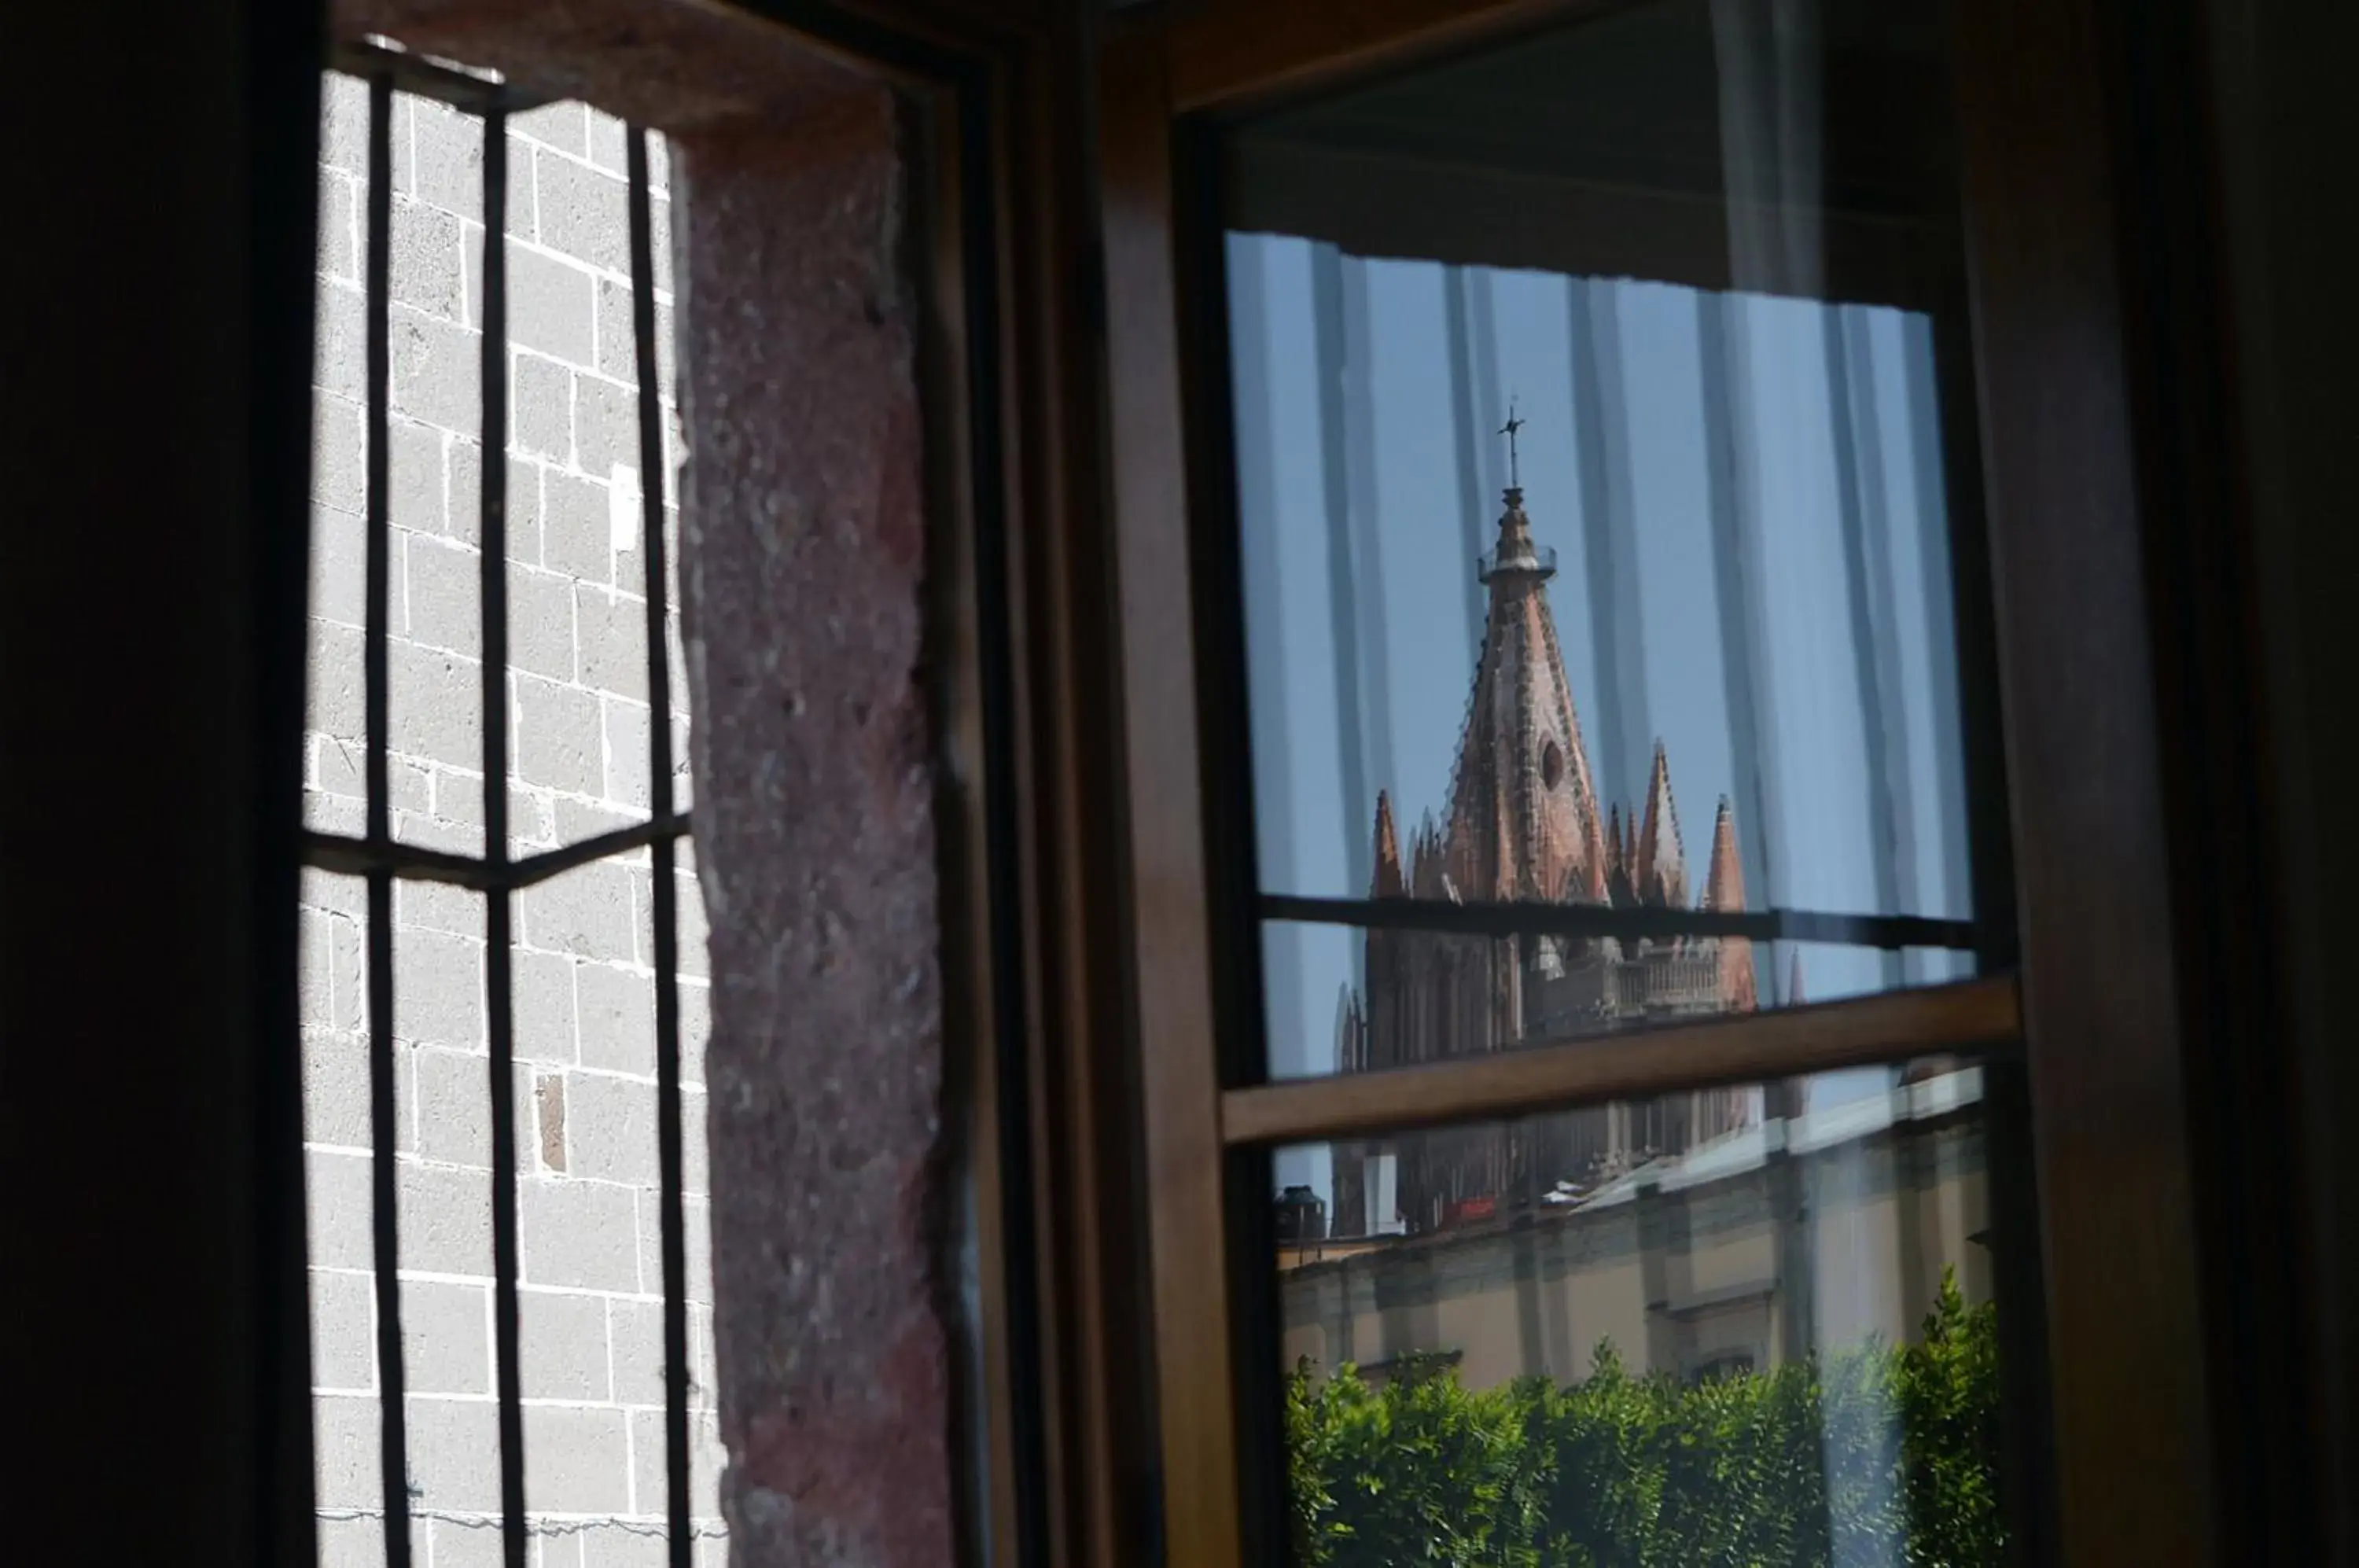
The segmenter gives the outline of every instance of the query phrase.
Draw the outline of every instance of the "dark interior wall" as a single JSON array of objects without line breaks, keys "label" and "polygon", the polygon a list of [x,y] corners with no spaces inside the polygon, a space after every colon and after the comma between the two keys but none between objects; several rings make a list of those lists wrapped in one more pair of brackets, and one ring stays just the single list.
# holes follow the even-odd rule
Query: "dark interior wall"
[{"label": "dark interior wall", "polygon": [[6,545],[0,569],[0,1100],[5,1106],[10,1461],[10,1559],[28,1563],[305,1563],[310,1561],[294,916],[319,16],[304,0],[212,0],[191,5],[93,4],[11,8],[8,43],[20,70],[2,110],[10,203],[0,444]]},{"label": "dark interior wall", "polygon": [[2359,95],[2352,92],[2351,67],[2359,58],[2359,9],[2290,0],[2212,0],[2208,8],[2231,350],[2254,578],[2264,754],[2256,757],[2278,888],[2274,924],[2288,1071],[2284,1130],[2295,1142],[2318,1340],[2310,1367],[2326,1561],[2359,1563],[2359,1043],[2347,931],[2359,904],[2359,310],[2351,265],[2359,235],[2349,198],[2359,184]]}]

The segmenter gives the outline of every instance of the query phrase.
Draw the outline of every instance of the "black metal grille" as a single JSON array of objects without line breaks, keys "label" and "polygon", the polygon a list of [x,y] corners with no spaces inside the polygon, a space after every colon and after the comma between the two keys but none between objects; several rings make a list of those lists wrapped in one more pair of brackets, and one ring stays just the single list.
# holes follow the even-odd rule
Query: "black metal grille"
[{"label": "black metal grille", "polygon": [[[369,82],[365,272],[366,550],[364,662],[366,801],[364,837],[306,833],[305,863],[319,870],[363,876],[366,887],[374,1268],[386,1563],[395,1568],[412,1563],[398,1240],[392,885],[399,878],[455,884],[484,894],[485,984],[492,1171],[493,1316],[503,1540],[508,1568],[528,1563],[518,1321],[519,1241],[512,980],[513,899],[518,891],[593,861],[646,848],[651,855],[668,1540],[672,1568],[691,1564],[685,1238],[676,844],[690,830],[687,814],[673,808],[663,464],[647,132],[632,125],[626,135],[632,321],[637,377],[650,715],[650,817],[644,822],[522,858],[509,850],[507,549],[506,116],[541,102],[503,83],[397,51],[359,45],[341,51],[336,65]],[[484,125],[481,507],[484,848],[475,857],[400,843],[391,833],[389,779],[390,488],[389,485],[392,113],[396,87],[476,114]]]}]

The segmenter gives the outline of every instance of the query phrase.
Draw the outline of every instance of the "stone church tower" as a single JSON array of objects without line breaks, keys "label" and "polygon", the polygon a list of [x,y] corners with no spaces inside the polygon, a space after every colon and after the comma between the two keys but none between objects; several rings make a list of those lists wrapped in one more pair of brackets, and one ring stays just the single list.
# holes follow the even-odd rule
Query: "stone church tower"
[{"label": "stone church tower", "polygon": [[[1377,800],[1372,896],[1481,903],[1536,901],[1685,908],[1691,902],[1689,866],[1665,754],[1658,743],[1643,806],[1607,809],[1597,795],[1547,595],[1555,553],[1534,545],[1519,486],[1506,489],[1496,549],[1477,566],[1488,594],[1487,625],[1443,823],[1428,819],[1403,840],[1387,797]],[[1745,940],[1621,942],[1372,930],[1365,936],[1365,996],[1346,996],[1339,1029],[1339,1072],[1389,1068],[1756,1007],[1754,956]],[[1414,1233],[1507,1212],[1566,1186],[1582,1191],[1656,1155],[1675,1154],[1748,1124],[1756,1116],[1751,1091],[1714,1090],[1538,1117],[1516,1125],[1452,1128],[1335,1146],[1333,1235],[1405,1226]],[[1732,808],[1721,800],[1697,908],[1740,910],[1745,896]]]}]

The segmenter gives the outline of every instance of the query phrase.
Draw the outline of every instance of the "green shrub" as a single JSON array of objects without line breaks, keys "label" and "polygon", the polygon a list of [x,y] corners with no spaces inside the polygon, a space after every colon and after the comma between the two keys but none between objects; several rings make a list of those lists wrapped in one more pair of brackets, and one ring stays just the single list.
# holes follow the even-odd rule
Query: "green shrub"
[{"label": "green shrub", "polygon": [[1297,1568],[1880,1568],[1896,1561],[1926,1568],[1980,1568],[2001,1562],[2006,1540],[1992,1470],[1999,1441],[1994,1308],[1968,1307],[1948,1276],[1919,1343],[1897,1348],[1873,1342],[1849,1351],[1689,1386],[1666,1374],[1631,1377],[1610,1344],[1601,1344],[1591,1377],[1564,1387],[1539,1377],[1473,1392],[1439,1358],[1407,1358],[1375,1388],[1347,1365],[1322,1381],[1304,1364],[1286,1386],[1292,1538]]}]

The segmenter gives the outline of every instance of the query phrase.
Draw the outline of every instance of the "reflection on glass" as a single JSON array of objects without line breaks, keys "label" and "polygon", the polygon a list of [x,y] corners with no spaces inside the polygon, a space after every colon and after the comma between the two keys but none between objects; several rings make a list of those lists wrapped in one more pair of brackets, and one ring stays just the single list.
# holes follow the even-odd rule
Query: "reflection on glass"
[{"label": "reflection on glass", "polygon": [[[1637,9],[1250,123],[1228,139],[1226,271],[1259,884],[1268,893],[1972,918],[1946,465],[1936,353],[1936,314],[1955,269],[1937,29],[1919,9],[1829,0],[1787,7],[1679,2]],[[1489,1050],[1529,1037],[1552,1008],[1587,1009],[1584,1027],[1784,1003],[1788,977],[1767,953],[1699,942],[1612,953],[1526,945],[1520,963],[1561,967],[1549,996],[1442,1023],[1467,993],[1414,1001],[1428,1036]],[[1332,1070],[1337,993],[1349,989],[1373,1029],[1386,1009],[1375,945],[1282,929],[1272,933],[1269,1071],[1281,1077]],[[1854,995],[1933,977],[1876,950],[1813,953],[1807,994]],[[1462,942],[1411,944],[1443,967],[1475,961]]]},{"label": "reflection on glass", "polygon": [[[1288,1153],[1332,1175],[1279,1193],[1277,1228],[1291,1521],[1298,1563],[1371,1564],[1415,1561],[1654,1563],[1996,1563],[2006,1544],[1996,1482],[1999,1397],[1979,1068],[1939,1062],[1343,1143]],[[1650,1152],[1726,1101],[1748,1101],[1770,1114],[1671,1156]]]}]

